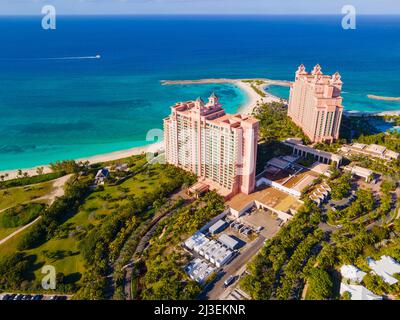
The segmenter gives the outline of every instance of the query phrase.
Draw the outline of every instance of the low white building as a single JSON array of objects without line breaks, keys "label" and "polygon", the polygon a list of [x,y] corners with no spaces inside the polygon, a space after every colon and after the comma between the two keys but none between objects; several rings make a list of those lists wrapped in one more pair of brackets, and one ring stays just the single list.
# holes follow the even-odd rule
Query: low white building
[{"label": "low white building", "polygon": [[210,248],[216,244],[216,241],[214,240],[209,241],[206,245],[205,245],[198,249],[200,250],[196,251],[202,256],[205,256],[205,254]]},{"label": "low white building", "polygon": [[360,283],[363,279],[366,274],[366,273],[362,271],[353,265],[343,265],[340,269],[340,270],[342,277],[351,281]]},{"label": "low white building", "polygon": [[369,290],[363,286],[359,285],[355,285],[343,283],[341,283],[340,290],[340,294],[342,295],[346,292],[350,293],[351,300],[382,300],[381,296],[376,295]]},{"label": "low white building", "polygon": [[400,264],[390,256],[382,256],[380,260],[376,261],[374,259],[370,258],[367,259],[368,264],[375,274],[379,276],[386,282],[392,285],[398,282],[398,280],[392,275],[400,273]]},{"label": "low white building", "polygon": [[221,219],[222,220],[219,220],[209,228],[209,232],[214,235],[217,233],[221,232],[227,226],[227,222]]},{"label": "low white building", "polygon": [[[219,241],[211,240],[205,236],[202,232],[198,232],[189,238],[184,242],[185,247],[197,253],[216,266],[220,267],[227,263],[234,255],[234,251],[229,248]],[[187,268],[192,267],[191,263]],[[200,261],[204,261],[201,258]],[[189,271],[186,272],[189,274]]]},{"label": "low white building", "polygon": [[188,249],[193,250],[195,246],[200,246],[198,245],[202,244],[208,240],[203,233],[199,232],[195,233],[195,234],[185,241],[185,245]]},{"label": "low white building", "polygon": [[344,167],[344,170],[351,173],[351,175],[354,175],[365,179],[366,182],[368,182],[372,179],[373,175],[373,171],[369,169],[358,166],[348,166]]},{"label": "low white building", "polygon": [[219,237],[218,241],[220,242],[230,249],[233,250],[237,249],[238,245],[239,247],[239,242],[235,239],[228,235],[224,234],[223,234]]},{"label": "low white building", "polygon": [[210,265],[201,259],[197,258],[188,265],[185,267],[185,271],[189,276],[191,279],[201,284],[204,284],[209,276],[214,272],[215,268]]}]

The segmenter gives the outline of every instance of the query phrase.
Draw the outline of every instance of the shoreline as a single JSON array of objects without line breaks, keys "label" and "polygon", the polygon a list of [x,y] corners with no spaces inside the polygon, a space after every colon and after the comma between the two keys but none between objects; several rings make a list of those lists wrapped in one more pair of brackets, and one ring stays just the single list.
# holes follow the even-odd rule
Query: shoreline
[{"label": "shoreline", "polygon": [[248,102],[244,105],[238,108],[237,113],[241,113],[251,115],[259,102],[263,103],[278,102],[284,99],[282,99],[273,95],[269,93],[264,90],[270,84],[266,84],[258,85],[254,84],[257,89],[261,90],[265,93],[265,97],[262,96],[255,91],[252,87],[250,83],[241,81],[236,81],[234,84],[247,94],[248,98]]},{"label": "shoreline", "polygon": [[348,116],[368,117],[375,117],[394,116],[400,116],[400,110],[388,111],[377,112],[357,111],[346,111],[345,109],[344,114]]},{"label": "shoreline", "polygon": [[[149,152],[162,152],[164,148],[163,147],[163,142],[157,142],[144,146],[134,147],[129,149],[103,154],[87,157],[75,159],[76,162],[84,162],[88,161],[90,164],[94,164],[111,161],[114,161],[136,155]],[[43,168],[43,174],[51,173],[52,171],[49,165],[41,165],[31,168],[21,169],[16,169],[0,171],[0,176],[9,175],[3,179],[5,181],[10,180],[18,178],[18,171],[21,170],[23,174],[26,172],[30,176],[34,176],[38,175],[37,170],[39,168]]]},{"label": "shoreline", "polygon": [[[239,88],[247,97],[247,102],[238,108],[236,113],[251,115],[259,102],[264,103],[286,101],[285,99],[273,95],[264,89],[271,85],[285,86],[287,87],[291,85],[291,81],[281,80],[275,80],[264,78],[247,78],[239,79],[217,78],[211,78],[207,79],[187,80],[161,80],[161,85],[214,84],[232,84]],[[77,162],[83,162],[87,161],[91,164],[113,161],[148,152],[163,152],[163,142],[157,142],[148,145],[135,147],[128,149],[76,159]],[[31,176],[38,175],[37,168],[43,168],[43,173],[51,173],[52,171],[49,164],[46,165],[41,165],[31,168],[4,170],[0,170],[0,176],[9,175],[3,179],[8,180],[18,178],[18,171],[22,170],[23,173],[27,173]],[[344,114],[348,116],[369,117],[400,116],[400,110],[376,112],[348,111],[344,110]],[[258,94],[259,89],[265,96]]]},{"label": "shoreline", "polygon": [[[247,78],[239,79],[217,78],[210,78],[208,79],[184,80],[162,80],[161,83],[163,85],[174,85],[219,84],[232,84],[239,88],[246,94],[248,101],[243,105],[239,107],[236,113],[241,113],[251,115],[258,102],[265,103],[274,102],[278,102],[284,100],[267,92],[263,89],[271,85],[285,86],[288,87],[291,85],[291,81],[281,80],[274,80],[266,78]],[[258,89],[266,95],[264,96],[260,95],[257,91]],[[252,87],[254,86],[256,90]]]}]

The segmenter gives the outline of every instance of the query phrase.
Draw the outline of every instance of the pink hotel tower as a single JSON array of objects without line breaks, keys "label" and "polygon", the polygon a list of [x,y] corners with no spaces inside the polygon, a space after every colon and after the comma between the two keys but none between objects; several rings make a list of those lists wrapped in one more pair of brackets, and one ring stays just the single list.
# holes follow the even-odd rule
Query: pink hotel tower
[{"label": "pink hotel tower", "polygon": [[304,65],[300,65],[296,73],[295,82],[291,85],[288,111],[288,115],[296,124],[302,128],[305,134],[309,137],[312,142],[326,142],[330,143],[339,138],[339,131],[343,110],[341,92],[343,83],[342,83],[340,74],[338,72],[331,76],[322,74],[320,65],[316,65],[310,74],[306,72]]},{"label": "pink hotel tower", "polygon": [[195,101],[181,102],[171,107],[172,111],[171,115],[164,119],[164,138],[166,158],[167,163],[172,164],[194,173],[198,176],[201,183],[216,191],[228,199],[241,192],[247,194],[253,192],[255,188],[255,177],[259,124],[257,120],[245,115],[229,115],[225,113],[216,95],[212,93],[207,104],[200,97]]}]

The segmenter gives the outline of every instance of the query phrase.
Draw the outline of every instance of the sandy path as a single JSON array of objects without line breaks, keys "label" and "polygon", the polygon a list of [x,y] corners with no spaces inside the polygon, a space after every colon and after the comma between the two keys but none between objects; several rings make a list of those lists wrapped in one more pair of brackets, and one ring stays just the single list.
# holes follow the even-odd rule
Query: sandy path
[{"label": "sandy path", "polygon": [[[55,201],[57,197],[59,197],[63,196],[65,191],[64,188],[66,182],[71,178],[72,174],[70,174],[59,178],[54,181],[53,186],[53,190],[48,194],[42,197],[35,199],[32,201],[24,202],[27,203],[31,202],[35,202],[39,200],[44,200],[50,205]],[[28,224],[20,228],[0,241],[0,245],[4,243],[37,222],[37,221],[42,217],[40,216]],[[8,209],[7,207],[6,209],[2,210],[0,210],[0,213]]]},{"label": "sandy path", "polygon": [[28,224],[20,228],[8,236],[1,240],[0,241],[0,245],[1,245],[15,236],[23,231],[28,228],[35,223],[42,217],[40,216]]},{"label": "sandy path", "polygon": [[35,202],[39,200],[44,200],[50,205],[55,201],[57,197],[60,197],[64,195],[65,191],[64,187],[66,182],[72,177],[72,174],[70,174],[59,178],[54,181],[53,186],[53,190],[48,194],[42,197],[35,199]]}]

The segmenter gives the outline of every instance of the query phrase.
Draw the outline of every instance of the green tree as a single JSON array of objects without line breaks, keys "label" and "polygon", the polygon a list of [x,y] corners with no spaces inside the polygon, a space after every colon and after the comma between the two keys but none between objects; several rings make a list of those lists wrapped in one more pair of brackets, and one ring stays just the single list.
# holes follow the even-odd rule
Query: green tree
[{"label": "green tree", "polygon": [[308,300],[326,300],[332,297],[333,288],[333,284],[332,280],[330,276],[326,271],[319,268],[314,268],[309,272],[308,281],[308,288],[306,298]]}]

